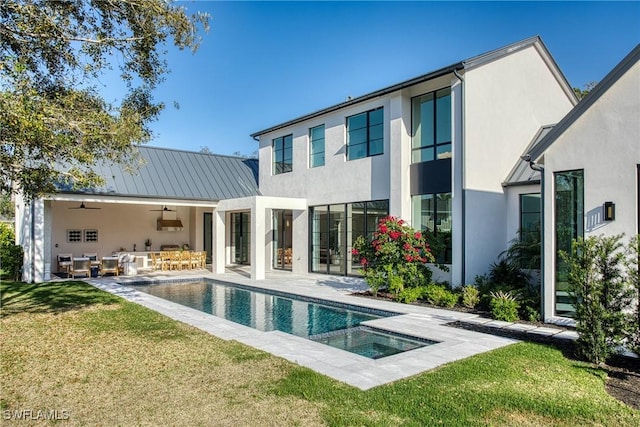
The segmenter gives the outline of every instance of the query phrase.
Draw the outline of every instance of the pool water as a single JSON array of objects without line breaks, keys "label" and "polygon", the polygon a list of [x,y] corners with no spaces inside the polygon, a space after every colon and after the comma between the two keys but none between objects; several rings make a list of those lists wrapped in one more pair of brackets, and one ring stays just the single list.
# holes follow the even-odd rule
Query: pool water
[{"label": "pool water", "polygon": [[395,313],[379,311],[364,312],[351,307],[334,306],[329,302],[321,302],[291,295],[276,295],[210,281],[167,283],[136,285],[135,288],[146,293],[232,321],[265,332],[276,330],[302,337],[370,358],[375,359],[422,347],[434,343],[428,341],[398,336],[373,329],[359,326],[361,322],[395,315]]},{"label": "pool water", "polygon": [[394,335],[371,328],[363,326],[327,333],[320,336],[309,337],[312,340],[345,350],[373,359],[377,359],[412,350],[436,343],[435,341],[413,339]]}]

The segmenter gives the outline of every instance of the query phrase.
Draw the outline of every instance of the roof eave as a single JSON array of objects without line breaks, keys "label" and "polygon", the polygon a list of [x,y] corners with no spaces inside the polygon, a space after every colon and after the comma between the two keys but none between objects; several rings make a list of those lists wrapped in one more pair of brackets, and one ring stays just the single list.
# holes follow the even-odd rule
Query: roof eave
[{"label": "roof eave", "polygon": [[545,136],[541,142],[531,149],[528,153],[534,161],[538,160],[544,153],[555,141],[562,134],[580,117],[630,69],[636,62],[640,61],[640,44],[639,44],[602,79],[563,119]]},{"label": "roof eave", "polygon": [[385,88],[365,95],[360,96],[344,102],[297,118],[263,130],[254,133],[250,135],[255,140],[260,136],[277,130],[282,129],[313,118],[317,117],[357,104],[398,91],[417,84],[440,77],[447,74],[452,73],[456,70],[461,70],[465,68],[462,61],[457,63],[420,76]]}]

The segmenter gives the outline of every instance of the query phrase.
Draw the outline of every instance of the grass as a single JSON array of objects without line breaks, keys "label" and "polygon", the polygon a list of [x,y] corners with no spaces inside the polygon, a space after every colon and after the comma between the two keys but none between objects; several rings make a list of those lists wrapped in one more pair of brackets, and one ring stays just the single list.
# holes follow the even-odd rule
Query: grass
[{"label": "grass", "polygon": [[522,343],[447,365],[439,369],[364,392],[284,360],[235,342],[222,340],[80,282],[66,282],[35,285],[6,282],[0,285],[2,296],[0,355],[0,403],[2,411],[45,410],[69,411],[68,425],[173,425],[262,426],[281,425],[384,426],[459,425],[532,426],[555,425],[634,426],[640,424],[640,414],[609,396],[604,389],[606,373],[589,365],[567,359],[555,348],[529,343]]}]

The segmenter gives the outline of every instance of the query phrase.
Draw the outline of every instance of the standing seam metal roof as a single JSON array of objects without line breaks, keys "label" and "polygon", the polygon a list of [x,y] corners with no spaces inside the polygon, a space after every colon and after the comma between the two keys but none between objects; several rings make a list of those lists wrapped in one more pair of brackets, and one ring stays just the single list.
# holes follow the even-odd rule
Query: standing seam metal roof
[{"label": "standing seam metal roof", "polygon": [[229,156],[146,146],[139,146],[138,150],[144,164],[130,174],[123,165],[102,163],[94,167],[95,172],[105,178],[105,186],[75,192],[66,188],[60,188],[60,193],[71,193],[148,198],[160,198],[190,200],[219,200],[259,195],[258,180],[258,160]]}]

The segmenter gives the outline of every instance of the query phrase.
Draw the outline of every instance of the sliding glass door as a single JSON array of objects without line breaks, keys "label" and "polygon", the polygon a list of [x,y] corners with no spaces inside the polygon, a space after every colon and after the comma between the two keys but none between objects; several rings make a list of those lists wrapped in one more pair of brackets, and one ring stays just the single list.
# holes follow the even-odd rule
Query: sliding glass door
[{"label": "sliding glass door", "polygon": [[371,236],[375,230],[380,219],[388,216],[388,200],[378,201],[361,202],[311,207],[310,212],[310,268],[311,272],[341,275],[360,274],[360,264],[352,259],[351,252],[355,239],[359,236]]}]

